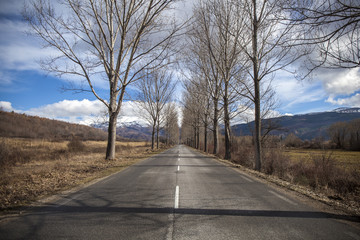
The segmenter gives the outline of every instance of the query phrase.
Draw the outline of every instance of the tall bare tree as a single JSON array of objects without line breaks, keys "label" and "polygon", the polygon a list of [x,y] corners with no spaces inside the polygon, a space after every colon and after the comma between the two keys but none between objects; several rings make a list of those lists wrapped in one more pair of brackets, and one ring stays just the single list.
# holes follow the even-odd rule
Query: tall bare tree
[{"label": "tall bare tree", "polygon": [[178,144],[179,140],[179,132],[178,117],[178,113],[176,109],[176,104],[174,103],[170,103],[166,105],[164,113],[165,115],[165,122],[164,126],[166,138],[166,143],[169,145]]},{"label": "tall bare tree", "polygon": [[[155,66],[160,67],[167,63],[168,58],[171,54],[170,48],[179,28],[169,20],[169,16],[163,15],[175,0],[83,0],[60,0],[56,2],[44,0],[33,0],[25,6],[23,13],[24,17],[33,29],[33,33],[42,39],[45,47],[56,49],[58,54],[44,60],[42,65],[45,70],[61,75],[70,75],[75,76],[87,82],[88,87],[86,90],[93,93],[95,97],[105,105],[108,110],[109,119],[108,132],[108,142],[106,154],[106,159],[115,159],[116,128],[117,118],[121,108],[126,88],[132,83],[142,77],[143,70]],[[100,95],[99,87],[103,78],[108,82],[108,94]]]},{"label": "tall bare tree", "polygon": [[255,169],[261,171],[261,137],[261,103],[262,95],[261,91],[263,83],[267,79],[271,79],[278,70],[284,69],[289,65],[295,62],[302,55],[298,54],[292,54],[292,52],[297,35],[294,31],[294,25],[284,17],[284,12],[279,1],[269,0],[245,0],[237,3],[240,5],[239,17],[245,20],[245,27],[239,36],[238,40],[243,52],[247,58],[247,64],[249,64],[249,68],[246,68],[251,81],[248,87],[248,95],[253,102],[255,111],[255,129],[254,133],[255,151]]},{"label": "tall bare tree", "polygon": [[155,137],[155,131],[156,135],[157,149],[159,146],[159,136],[160,124],[165,116],[162,116],[164,108],[170,101],[175,90],[176,83],[173,82],[172,74],[168,74],[165,70],[159,70],[154,72],[147,74],[141,79],[137,82],[137,86],[140,92],[138,97],[139,101],[138,103],[140,108],[144,110],[146,115],[142,117],[144,117],[149,123],[152,127],[152,149],[154,149]]}]

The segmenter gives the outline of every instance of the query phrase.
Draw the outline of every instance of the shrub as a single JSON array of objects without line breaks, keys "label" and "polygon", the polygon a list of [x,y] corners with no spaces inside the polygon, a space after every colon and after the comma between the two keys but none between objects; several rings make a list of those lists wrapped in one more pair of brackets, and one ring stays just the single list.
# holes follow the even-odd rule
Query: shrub
[{"label": "shrub", "polygon": [[302,146],[303,143],[302,140],[293,133],[291,133],[285,138],[284,143],[286,147],[298,147]]},{"label": "shrub", "polygon": [[324,153],[319,156],[320,155],[313,155],[311,156],[313,171],[315,183],[315,187],[323,186],[327,187],[335,173],[335,161],[332,155],[332,153],[324,152]]},{"label": "shrub", "polygon": [[282,153],[281,149],[277,148],[270,148],[272,149],[267,148],[269,149],[264,149],[262,169],[266,174],[275,175],[276,175],[281,178],[284,178],[289,168],[290,164],[290,162],[288,158]]},{"label": "shrub", "polygon": [[79,137],[74,136],[71,141],[67,144],[68,150],[71,152],[80,152],[84,151],[85,147],[84,143],[78,138]]},{"label": "shrub", "polygon": [[254,157],[255,155],[251,137],[240,137],[238,138],[233,138],[232,141],[232,162],[236,163],[249,168],[253,168],[254,164]]}]

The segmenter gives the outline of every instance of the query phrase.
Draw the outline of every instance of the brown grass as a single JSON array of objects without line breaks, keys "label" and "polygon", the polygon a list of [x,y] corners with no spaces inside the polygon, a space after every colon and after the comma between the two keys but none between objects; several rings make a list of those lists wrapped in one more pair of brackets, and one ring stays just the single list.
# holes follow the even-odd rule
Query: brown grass
[{"label": "brown grass", "polygon": [[102,141],[90,141],[82,142],[78,140],[59,142],[52,142],[41,140],[17,139],[12,139],[2,138],[0,141],[1,168],[0,173],[0,210],[8,210],[26,205],[40,198],[51,195],[63,190],[69,189],[73,187],[110,174],[121,170],[151,155],[149,144],[145,142],[118,142],[116,147],[118,159],[110,161],[104,160],[104,156],[106,147],[106,142]]},{"label": "brown grass", "polygon": [[331,153],[332,157],[335,161],[335,165],[341,168],[348,169],[346,170],[356,169],[360,171],[360,151],[333,150],[329,150],[325,151],[320,149],[295,149],[291,148],[293,149],[286,149],[284,150],[284,154],[293,162],[300,162],[298,161],[306,162],[310,162],[313,157],[316,156],[320,157],[325,153],[323,152]]}]

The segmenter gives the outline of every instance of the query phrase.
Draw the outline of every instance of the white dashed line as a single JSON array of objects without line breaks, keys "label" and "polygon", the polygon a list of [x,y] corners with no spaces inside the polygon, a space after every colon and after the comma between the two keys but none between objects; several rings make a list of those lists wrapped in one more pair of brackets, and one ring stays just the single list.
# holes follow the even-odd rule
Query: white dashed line
[{"label": "white dashed line", "polygon": [[249,182],[253,182],[254,181],[249,178],[242,175],[240,176],[245,180]]},{"label": "white dashed line", "polygon": [[174,207],[175,209],[179,208],[179,186],[176,186],[175,193],[175,198]]},{"label": "white dashed line", "polygon": [[180,171],[180,166],[178,165],[177,171]]},{"label": "white dashed line", "polygon": [[276,193],[272,191],[268,191],[271,193],[281,199],[293,205],[298,205],[298,204],[287,198]]}]

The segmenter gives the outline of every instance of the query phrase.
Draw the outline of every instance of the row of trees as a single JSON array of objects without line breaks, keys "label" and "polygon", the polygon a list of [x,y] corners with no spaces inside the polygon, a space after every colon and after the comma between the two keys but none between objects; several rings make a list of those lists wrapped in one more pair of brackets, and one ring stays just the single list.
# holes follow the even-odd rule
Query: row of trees
[{"label": "row of trees", "polygon": [[338,122],[330,126],[328,132],[330,139],[335,146],[337,148],[341,149],[360,150],[360,119],[356,119],[349,122]]},{"label": "row of trees", "polygon": [[[231,141],[230,120],[237,114],[249,109],[253,111],[255,123],[253,134],[255,154],[255,169],[261,171],[262,145],[265,136],[268,132],[262,124],[261,119],[266,118],[276,105],[276,100],[271,85],[271,81],[277,71],[284,70],[295,73],[302,77],[306,77],[315,69],[319,67],[340,68],[352,68],[360,66],[359,30],[358,23],[360,19],[358,2],[350,0],[303,1],[289,0],[274,1],[270,0],[245,0],[241,1],[223,0],[200,1],[194,7],[194,20],[188,30],[188,48],[185,54],[187,68],[184,99],[184,114],[182,134],[183,141],[191,144],[199,149],[200,133],[204,134],[205,152],[207,148],[207,137],[209,130],[213,138],[213,154],[218,153],[219,123],[223,124],[224,128],[225,159],[231,159]],[[304,71],[297,72],[292,70],[295,64],[305,66]]]},{"label": "row of trees", "polygon": [[[261,170],[261,144],[263,137],[261,120],[273,107],[273,92],[271,88],[271,80],[279,69],[285,69],[303,57],[308,57],[312,61],[305,61],[307,69],[305,76],[318,66],[329,67],[359,67],[359,4],[357,0],[324,0],[318,1],[276,0],[200,0],[195,6],[193,20],[188,24],[187,44],[189,48],[181,57],[187,69],[189,82],[185,96],[185,108],[189,113],[186,118],[194,117],[196,119],[184,119],[184,127],[194,125],[198,128],[200,123],[204,126],[204,132],[213,131],[214,153],[218,148],[218,126],[220,121],[225,125],[225,158],[231,159],[231,140],[230,121],[234,115],[249,108],[254,109],[255,127],[254,134],[256,169]],[[175,56],[181,48],[180,31],[184,25],[175,20],[171,21],[169,10],[177,0],[60,0],[56,2],[45,0],[32,0],[23,10],[24,17],[32,28],[31,32],[43,40],[44,46],[57,50],[55,54],[42,62],[42,67],[46,70],[59,75],[68,75],[84,80],[85,86],[74,87],[73,90],[92,92],[96,98],[107,107],[109,119],[106,159],[115,158],[116,125],[127,87],[139,80],[154,76],[155,70],[162,69],[175,61]],[[198,110],[187,104],[198,103],[201,95],[206,105],[196,105]],[[103,94],[102,80],[106,80],[108,92]],[[211,111],[202,111],[208,107]]]},{"label": "row of trees", "polygon": [[139,113],[141,117],[145,119],[152,128],[151,145],[153,150],[156,142],[156,148],[159,148],[160,129],[164,126],[166,137],[166,141],[169,145],[179,141],[174,141],[179,135],[178,116],[175,103],[171,103],[176,85],[173,79],[173,75],[164,70],[159,70],[147,74],[137,82],[137,87],[139,91],[137,105],[140,111]]}]

